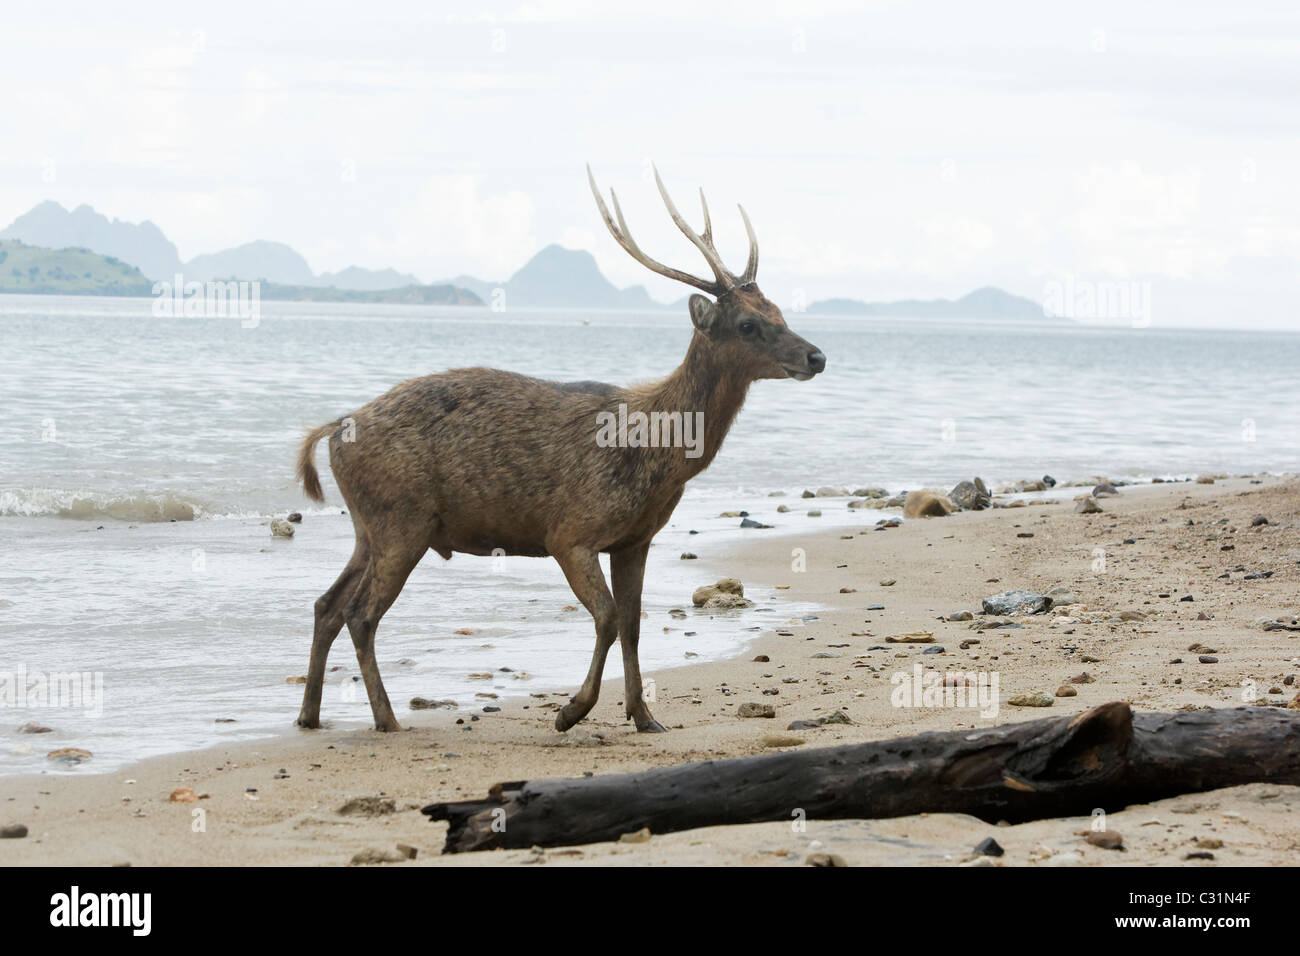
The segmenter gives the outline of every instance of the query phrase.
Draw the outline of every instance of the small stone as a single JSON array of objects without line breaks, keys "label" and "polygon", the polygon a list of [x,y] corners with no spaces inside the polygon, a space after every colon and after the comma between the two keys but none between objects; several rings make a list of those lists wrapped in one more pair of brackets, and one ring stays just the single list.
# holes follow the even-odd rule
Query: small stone
[{"label": "small stone", "polygon": [[767,655],[763,654],[759,654],[753,658],[753,662],[769,662],[771,658]]},{"label": "small stone", "polygon": [[1030,591],[1021,589],[995,594],[982,600],[983,613],[994,615],[1007,615],[1017,613],[1040,613],[1048,608],[1050,601],[1046,596]]},{"label": "small stone", "polygon": [[169,802],[186,803],[197,802],[199,798],[192,788],[177,788],[170,793],[169,798]]},{"label": "small stone", "polygon": [[395,847],[396,851],[404,857],[408,859],[413,859],[417,858],[419,852],[417,848],[408,844],[398,843]]},{"label": "small stone", "polygon": [[736,715],[741,718],[775,718],[775,709],[773,705],[750,702],[743,702],[737,709]]},{"label": "small stone", "polygon": [[428,699],[418,696],[411,699],[409,703],[410,709],[415,710],[438,709],[457,709],[458,705],[456,701],[452,700],[438,700]]},{"label": "small stone", "polygon": [[28,834],[28,829],[25,825],[19,824],[0,825],[0,839],[18,839],[25,838]]},{"label": "small stone", "polygon": [[619,843],[632,844],[636,844],[649,842],[652,838],[652,834],[648,827],[644,827],[636,831],[624,833],[619,837]]},{"label": "small stone", "polygon": [[804,738],[788,734],[774,734],[764,734],[760,740],[761,745],[766,748],[780,748],[793,747],[802,745],[806,742]]},{"label": "small stone", "polygon": [[[1086,684],[1095,682],[1095,678],[1085,671],[1078,675],[1067,679],[1070,684]],[[1096,662],[1094,658],[1092,662]]]},{"label": "small stone", "polygon": [[979,843],[975,848],[975,853],[982,856],[997,857],[1003,856],[1005,852],[993,837],[988,837]]},{"label": "small stone", "polygon": [[934,641],[934,637],[932,633],[919,631],[904,634],[888,636],[884,639],[886,643],[930,643]]},{"label": "small stone", "polygon": [[927,655],[932,654],[938,654],[945,653],[945,648],[940,645],[934,645],[924,649],[922,653]]},{"label": "small stone", "polygon": [[1197,850],[1189,853],[1185,855],[1184,860],[1214,860],[1216,856],[1212,853],[1207,851],[1201,851]]},{"label": "small stone", "polygon": [[957,611],[947,615],[946,620],[950,622],[967,622],[973,620],[973,614],[969,611]]},{"label": "small stone", "polygon": [[1060,685],[1055,692],[1055,696],[1059,698],[1073,697],[1078,695],[1076,688],[1068,684]]},{"label": "small stone", "polygon": [[301,523],[303,519],[302,514],[297,512],[293,512],[287,516],[287,520],[292,523]]},{"label": "small stone", "polygon": [[835,854],[819,853],[812,853],[805,860],[806,865],[817,867],[848,867],[846,861],[840,856]]},{"label": "small stone", "polygon": [[1032,692],[1014,696],[1008,700],[1008,704],[1012,706],[1023,707],[1049,707],[1053,705],[1054,701],[1053,696],[1042,692]]},{"label": "small stone", "polygon": [[1269,524],[1269,519],[1263,515],[1257,515],[1252,519],[1251,524],[1252,527],[1264,526]]},{"label": "small stone", "polygon": [[271,535],[276,537],[291,538],[294,536],[295,530],[292,524],[288,521],[282,518],[274,518],[270,524],[270,531]]},{"label": "small stone", "polygon": [[63,761],[69,763],[79,763],[92,757],[92,753],[85,749],[73,747],[64,747],[52,751],[47,754],[47,759]]},{"label": "small stone", "polygon": [[681,560],[695,560],[699,558],[695,553],[687,552],[683,552],[680,557]]},{"label": "small stone", "polygon": [[818,720],[797,720],[792,722],[787,726],[787,730],[806,730],[819,729],[822,725]]},{"label": "small stone", "polygon": [[1123,839],[1119,831],[1107,830],[1090,832],[1086,838],[1087,843],[1106,849],[1118,850],[1123,848]]},{"label": "small stone", "polygon": [[17,733],[22,734],[40,734],[53,732],[51,727],[32,722],[28,722],[17,728]]},{"label": "small stone", "polygon": [[1211,664],[1218,663],[1219,661],[1218,657],[1211,655],[1198,655],[1198,661],[1203,664]]},{"label": "small stone", "polygon": [[1093,514],[1103,512],[1095,497],[1089,496],[1085,496],[1077,502],[1075,509],[1075,513],[1084,514]]}]

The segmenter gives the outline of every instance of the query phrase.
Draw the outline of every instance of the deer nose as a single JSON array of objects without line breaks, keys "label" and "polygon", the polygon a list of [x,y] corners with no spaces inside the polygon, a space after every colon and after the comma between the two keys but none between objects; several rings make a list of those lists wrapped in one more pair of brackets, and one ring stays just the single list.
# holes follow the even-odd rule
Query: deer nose
[{"label": "deer nose", "polygon": [[826,356],[819,350],[814,350],[808,355],[806,360],[809,368],[813,373],[820,373],[826,368]]}]

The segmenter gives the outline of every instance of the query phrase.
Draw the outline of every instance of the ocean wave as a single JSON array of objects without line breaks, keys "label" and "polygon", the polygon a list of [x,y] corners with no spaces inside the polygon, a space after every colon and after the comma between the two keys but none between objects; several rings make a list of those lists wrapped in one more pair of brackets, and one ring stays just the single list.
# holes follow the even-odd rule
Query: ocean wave
[{"label": "ocean wave", "polygon": [[0,516],[17,517],[55,517],[76,520],[90,520],[102,518],[139,522],[193,521],[205,513],[201,504],[171,493],[113,493],[76,491],[42,488],[24,489],[0,491]]}]

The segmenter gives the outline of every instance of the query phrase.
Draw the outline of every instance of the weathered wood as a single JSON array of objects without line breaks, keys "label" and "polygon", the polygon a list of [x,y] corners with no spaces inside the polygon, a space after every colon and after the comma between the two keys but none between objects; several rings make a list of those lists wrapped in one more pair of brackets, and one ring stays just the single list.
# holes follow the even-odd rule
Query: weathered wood
[{"label": "weathered wood", "polygon": [[988,820],[1020,821],[1122,809],[1125,805],[1251,782],[1300,784],[1300,714],[1276,708],[1248,707],[1190,712],[1133,714],[1127,702],[1111,702],[1075,716],[1034,720],[985,730],[934,732],[897,739],[693,764],[604,777],[507,782],[494,785],[486,799],[427,805],[422,811],[433,819],[449,821],[445,852],[579,844],[611,840],[642,828],[661,833],[711,826],[796,819],[881,818],[928,812],[963,812]]}]

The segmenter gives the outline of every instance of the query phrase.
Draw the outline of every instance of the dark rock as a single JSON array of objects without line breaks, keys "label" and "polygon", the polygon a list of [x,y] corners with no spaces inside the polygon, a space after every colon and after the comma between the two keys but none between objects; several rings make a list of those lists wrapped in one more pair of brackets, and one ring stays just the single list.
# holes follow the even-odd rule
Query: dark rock
[{"label": "dark rock", "polygon": [[699,557],[694,553],[688,552],[683,552],[680,557],[681,560],[694,560]]},{"label": "dark rock", "polygon": [[1049,607],[1049,599],[1045,596],[1026,590],[1021,589],[1001,593],[984,598],[981,603],[985,614],[1006,615],[1019,612],[1032,613],[1041,613]]},{"label": "dark rock", "polygon": [[939,645],[936,645],[925,648],[922,654],[938,654],[945,653],[945,648]]},{"label": "dark rock", "polygon": [[772,705],[749,702],[745,702],[738,707],[736,713],[738,717],[745,718],[775,718],[775,709]]},{"label": "dark rock", "polygon": [[744,528],[755,528],[762,529],[771,528],[772,525],[762,523],[749,518],[743,518],[739,527]]},{"label": "dark rock", "polygon": [[1251,524],[1252,527],[1262,526],[1270,524],[1268,518],[1262,515],[1257,515],[1252,519]]},{"label": "dark rock", "polygon": [[1000,857],[1004,855],[1004,851],[994,838],[988,837],[979,843],[975,848],[975,853],[983,856]]},{"label": "dark rock", "polygon": [[1044,485],[1048,488],[1054,487],[1057,483],[1056,479],[1050,475],[1044,475],[1042,479]]},{"label": "dark rock", "polygon": [[1106,495],[1116,495],[1119,493],[1117,489],[1112,483],[1105,482],[1097,485],[1092,489],[1091,496],[1096,497]]},{"label": "dark rock", "polygon": [[28,834],[28,829],[25,825],[19,824],[11,824],[9,825],[0,826],[0,839],[16,839],[25,838]]},{"label": "dark rock", "polygon": [[973,481],[965,480],[958,483],[949,493],[948,497],[959,508],[963,510],[981,510],[987,508],[991,504],[992,498],[982,479],[976,477]]},{"label": "dark rock", "polygon": [[301,513],[293,512],[288,515],[287,518],[288,521],[294,523],[301,523],[302,519]]},{"label": "dark rock", "polygon": [[1105,849],[1118,850],[1123,848],[1123,838],[1119,832],[1113,830],[1091,831],[1086,838],[1088,843]]},{"label": "dark rock", "polygon": [[799,730],[819,729],[822,725],[818,720],[797,720],[792,722],[788,725],[787,729],[792,731]]},{"label": "dark rock", "polygon": [[1205,664],[1211,664],[1218,663],[1219,659],[1215,656],[1211,655],[1202,655],[1198,656],[1198,662]]}]

